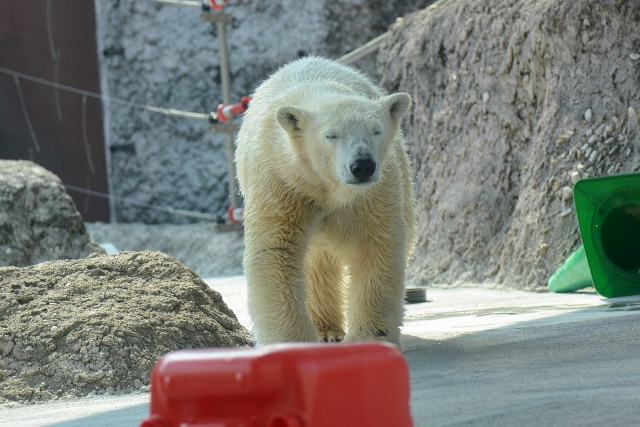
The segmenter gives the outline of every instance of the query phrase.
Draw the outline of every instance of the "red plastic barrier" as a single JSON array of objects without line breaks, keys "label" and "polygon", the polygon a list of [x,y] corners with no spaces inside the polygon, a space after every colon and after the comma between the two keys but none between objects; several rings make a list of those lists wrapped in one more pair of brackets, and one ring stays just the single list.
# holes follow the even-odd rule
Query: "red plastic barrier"
[{"label": "red plastic barrier", "polygon": [[152,370],[150,416],[141,423],[140,427],[383,427],[399,427],[412,426],[409,403],[410,391],[408,370],[401,352],[394,345],[378,342],[364,342],[345,344],[281,344],[252,349],[218,349],[184,350],[166,354]]}]

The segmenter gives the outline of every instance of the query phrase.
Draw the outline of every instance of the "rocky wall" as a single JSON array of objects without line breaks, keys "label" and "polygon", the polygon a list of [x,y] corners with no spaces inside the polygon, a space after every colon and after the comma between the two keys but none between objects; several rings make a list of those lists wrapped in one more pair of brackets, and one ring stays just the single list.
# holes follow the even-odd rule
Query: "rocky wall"
[{"label": "rocky wall", "polygon": [[419,202],[420,240],[411,272],[416,283],[442,283],[483,282],[528,289],[544,289],[549,277],[581,243],[572,200],[572,185],[581,178],[640,171],[640,132],[637,114],[640,110],[640,10],[636,1],[550,0],[532,2],[525,0],[443,0],[393,25],[391,36],[379,52],[378,66],[385,89],[406,91],[413,97],[414,107],[406,120],[406,134],[411,150]]}]

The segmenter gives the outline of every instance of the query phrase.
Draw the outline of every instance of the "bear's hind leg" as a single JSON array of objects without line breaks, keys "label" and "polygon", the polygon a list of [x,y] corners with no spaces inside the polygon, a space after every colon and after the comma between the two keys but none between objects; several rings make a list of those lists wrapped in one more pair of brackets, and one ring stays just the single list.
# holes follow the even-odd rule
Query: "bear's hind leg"
[{"label": "bear's hind leg", "polygon": [[305,272],[309,288],[307,304],[312,319],[322,340],[326,342],[338,342],[343,340],[345,333],[345,294],[344,289],[346,281],[346,275],[344,267],[336,255],[322,249],[311,249],[307,255],[305,262]]}]

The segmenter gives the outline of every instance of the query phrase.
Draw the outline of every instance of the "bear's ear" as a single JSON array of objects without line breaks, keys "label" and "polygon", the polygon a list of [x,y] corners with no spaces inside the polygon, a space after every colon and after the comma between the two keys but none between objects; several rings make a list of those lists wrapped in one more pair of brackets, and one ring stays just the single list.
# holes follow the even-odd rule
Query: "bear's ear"
[{"label": "bear's ear", "polygon": [[284,106],[279,108],[276,113],[276,119],[280,126],[285,130],[289,132],[296,132],[301,130],[306,122],[308,118],[309,114],[305,111],[301,109],[294,107],[288,106]]},{"label": "bear's ear", "polygon": [[396,122],[403,118],[406,113],[410,107],[412,102],[410,96],[406,93],[401,92],[395,94],[383,96],[379,101],[386,110],[389,111],[392,121]]}]

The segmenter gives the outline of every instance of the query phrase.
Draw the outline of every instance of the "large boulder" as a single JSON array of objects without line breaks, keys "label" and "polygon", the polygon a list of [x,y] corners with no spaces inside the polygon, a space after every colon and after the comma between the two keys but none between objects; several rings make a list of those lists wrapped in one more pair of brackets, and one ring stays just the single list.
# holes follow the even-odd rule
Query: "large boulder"
[{"label": "large boulder", "polygon": [[150,371],[158,359],[167,352],[184,348],[252,346],[253,342],[248,331],[239,323],[218,292],[211,289],[191,270],[170,256],[157,252],[124,252],[111,256],[97,254],[81,260],[53,261],[24,268],[0,267],[0,404],[34,402],[65,397],[128,392],[148,389]]},{"label": "large boulder", "polygon": [[406,120],[406,135],[412,152],[420,211],[420,239],[412,273],[419,283],[489,282],[526,289],[544,288],[548,278],[581,243],[572,204],[572,184],[579,178],[638,171],[640,163],[638,122],[640,81],[640,10],[635,2],[587,0],[564,1],[492,0],[443,0],[396,23],[377,59],[383,85],[390,90],[410,92],[416,106]]},{"label": "large boulder", "polygon": [[50,172],[30,161],[22,161],[0,160],[0,266],[25,266],[52,260],[83,258],[93,253],[105,253],[102,249],[90,239],[80,215],[59,178]]}]

